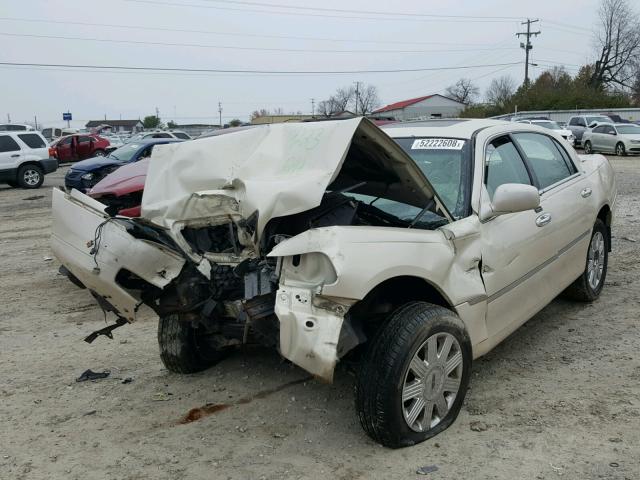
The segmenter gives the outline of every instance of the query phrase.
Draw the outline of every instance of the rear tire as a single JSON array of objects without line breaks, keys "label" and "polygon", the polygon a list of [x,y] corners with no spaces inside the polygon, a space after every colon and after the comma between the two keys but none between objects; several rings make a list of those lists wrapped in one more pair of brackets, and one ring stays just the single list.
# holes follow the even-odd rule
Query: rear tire
[{"label": "rear tire", "polygon": [[17,182],[20,187],[26,189],[35,189],[40,187],[44,181],[44,173],[41,167],[37,165],[33,164],[29,164],[19,167],[17,177]]},{"label": "rear tire", "polygon": [[609,241],[605,224],[599,218],[594,225],[590,243],[587,252],[586,265],[582,274],[563,292],[566,297],[576,301],[585,302],[591,302],[598,298],[604,286],[608,264]]},{"label": "rear tire", "polygon": [[459,413],[468,387],[472,362],[471,342],[462,322],[453,312],[442,307],[423,302],[411,302],[401,307],[392,314],[389,321],[372,341],[361,363],[356,382],[355,402],[361,425],[371,438],[387,447],[396,448],[417,444],[443,431],[453,423]]},{"label": "rear tire", "polygon": [[100,149],[93,152],[93,156],[96,157],[102,157],[106,156],[106,152],[105,151]]},{"label": "rear tire", "polygon": [[168,370],[175,373],[187,374],[202,371],[217,363],[227,355],[228,349],[217,349],[210,343],[206,341],[206,333],[204,327],[194,328],[191,322],[180,319],[180,314],[173,314],[160,317],[158,327],[158,339],[161,361]]},{"label": "rear tire", "polygon": [[616,144],[615,153],[618,156],[625,156],[626,154],[626,150],[624,144],[621,142],[620,142]]},{"label": "rear tire", "polygon": [[586,141],[585,143],[584,141],[584,153],[587,154],[592,154],[593,152],[592,145],[590,141]]}]

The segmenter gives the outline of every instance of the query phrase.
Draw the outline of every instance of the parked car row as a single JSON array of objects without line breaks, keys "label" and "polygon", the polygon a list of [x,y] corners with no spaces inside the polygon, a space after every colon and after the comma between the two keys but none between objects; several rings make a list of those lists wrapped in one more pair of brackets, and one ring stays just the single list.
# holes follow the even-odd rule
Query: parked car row
[{"label": "parked car row", "polygon": [[106,156],[102,155],[75,163],[67,172],[65,178],[65,187],[70,190],[74,188],[84,193],[89,190],[110,173],[127,164],[134,163],[146,158],[150,157],[154,147],[158,145],[183,141],[176,139],[163,139],[147,139],[137,142],[128,143],[113,151]]},{"label": "parked car row", "polygon": [[158,314],[160,358],[168,370],[184,374],[204,370],[244,343],[256,343],[277,349],[283,357],[317,377],[331,381],[337,363],[348,359],[357,364],[355,404],[362,427],[374,440],[393,448],[416,444],[445,430],[455,421],[467,391],[473,364],[560,293],[580,301],[592,301],[602,293],[607,272],[616,189],[613,170],[603,155],[578,155],[556,131],[531,124],[469,119],[399,123],[379,128],[365,118],[347,120],[259,126],[192,141],[153,144],[152,158],[124,165],[93,187],[90,198],[77,189],[53,191],[53,251],[62,264],[61,270],[74,284],[88,290],[106,312],[113,312],[119,320],[107,330],[135,321],[138,308],[143,302]]}]

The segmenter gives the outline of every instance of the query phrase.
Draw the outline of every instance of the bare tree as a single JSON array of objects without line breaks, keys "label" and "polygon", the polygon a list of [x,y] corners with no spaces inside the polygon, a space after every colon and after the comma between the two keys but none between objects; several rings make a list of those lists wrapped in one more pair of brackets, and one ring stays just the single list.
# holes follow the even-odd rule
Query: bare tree
[{"label": "bare tree", "polygon": [[332,104],[330,100],[325,100],[319,102],[316,109],[316,113],[318,116],[325,117],[332,117],[330,116],[334,113],[333,111]]},{"label": "bare tree", "polygon": [[347,110],[350,105],[355,101],[355,88],[351,86],[350,87],[342,88],[337,89],[335,93],[329,100],[332,104],[332,108],[334,113],[338,113]]},{"label": "bare tree", "polygon": [[636,72],[634,78],[631,88],[631,97],[632,101],[635,106],[640,106],[640,64],[636,68]]},{"label": "bare tree", "polygon": [[446,92],[447,96],[459,102],[467,104],[474,103],[479,94],[479,89],[473,83],[471,79],[462,78],[453,85],[446,88]]},{"label": "bare tree", "polygon": [[268,110],[264,109],[259,109],[261,110],[256,110],[252,112],[250,117],[251,119],[252,120],[259,117],[266,116],[270,115],[270,112]]},{"label": "bare tree", "polygon": [[590,79],[590,85],[595,88],[606,88],[617,87],[630,88],[634,73],[632,66],[640,57],[640,19],[635,11],[631,8],[628,0],[603,0],[600,5],[599,14],[599,24],[598,29],[595,33],[594,42],[597,49],[597,57],[594,70]]},{"label": "bare tree", "polygon": [[504,108],[509,101],[513,96],[516,90],[516,82],[509,76],[502,76],[492,80],[485,94],[487,103],[503,108]]},{"label": "bare tree", "polygon": [[357,107],[356,111],[361,115],[367,115],[380,106],[380,100],[378,94],[377,87],[373,85],[367,85],[358,91],[358,95],[356,99],[357,103]]}]

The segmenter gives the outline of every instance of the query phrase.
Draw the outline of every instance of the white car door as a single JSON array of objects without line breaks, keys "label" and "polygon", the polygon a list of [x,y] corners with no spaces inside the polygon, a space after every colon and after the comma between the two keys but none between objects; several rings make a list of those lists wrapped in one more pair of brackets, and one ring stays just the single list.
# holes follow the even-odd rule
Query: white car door
[{"label": "white car door", "polygon": [[608,152],[615,152],[615,147],[618,140],[617,137],[617,133],[613,126],[609,125],[605,125],[602,137],[602,143],[603,147],[602,150]]},{"label": "white car door", "polygon": [[542,211],[536,220],[542,238],[554,256],[543,260],[550,263],[540,272],[542,289],[538,291],[543,306],[560,293],[584,271],[587,249],[596,213],[590,200],[591,190],[587,185],[585,176],[581,173],[562,143],[550,136],[538,133],[514,133],[513,137],[523,153],[528,166],[540,193]]},{"label": "white car door", "polygon": [[23,153],[20,146],[10,134],[0,134],[0,171],[14,169],[20,165],[23,157]]},{"label": "white car door", "polygon": [[591,142],[593,151],[601,151],[603,147],[602,136],[603,138],[604,126],[595,126],[591,131],[589,135],[589,139]]},{"label": "white car door", "polygon": [[[530,210],[494,217],[480,224],[481,246],[482,274],[487,296],[487,315],[486,320],[488,339],[491,345],[495,345],[525,321],[539,309],[542,299],[537,293],[544,285],[544,276],[536,272],[555,254],[555,247],[544,240],[549,231],[537,225],[537,219],[545,212]],[[484,149],[484,164],[481,203],[489,204],[497,186],[507,183],[535,184],[519,150],[512,137],[504,134],[489,140]]]}]

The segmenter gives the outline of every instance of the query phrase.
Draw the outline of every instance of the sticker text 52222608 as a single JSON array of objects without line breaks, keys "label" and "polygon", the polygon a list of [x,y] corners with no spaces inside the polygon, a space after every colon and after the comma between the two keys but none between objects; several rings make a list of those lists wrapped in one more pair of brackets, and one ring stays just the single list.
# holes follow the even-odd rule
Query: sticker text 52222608
[{"label": "sticker text 52222608", "polygon": [[423,139],[416,139],[413,143],[411,149],[445,149],[460,150],[463,148],[465,141],[463,140],[447,138],[427,138]]}]

